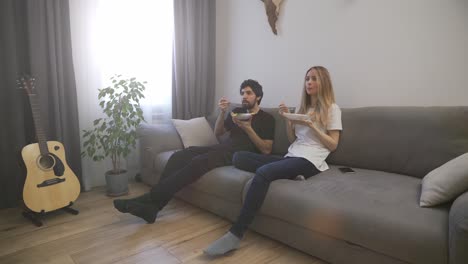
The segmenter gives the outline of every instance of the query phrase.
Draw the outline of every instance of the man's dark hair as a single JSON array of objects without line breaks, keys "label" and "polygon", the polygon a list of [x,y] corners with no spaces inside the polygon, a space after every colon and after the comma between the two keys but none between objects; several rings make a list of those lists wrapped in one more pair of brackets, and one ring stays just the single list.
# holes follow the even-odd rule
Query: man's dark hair
[{"label": "man's dark hair", "polygon": [[250,79],[243,81],[240,87],[240,93],[243,91],[241,90],[247,87],[250,87],[257,97],[261,97],[258,101],[258,105],[260,105],[260,103],[263,98],[263,93],[262,86],[255,80]]}]

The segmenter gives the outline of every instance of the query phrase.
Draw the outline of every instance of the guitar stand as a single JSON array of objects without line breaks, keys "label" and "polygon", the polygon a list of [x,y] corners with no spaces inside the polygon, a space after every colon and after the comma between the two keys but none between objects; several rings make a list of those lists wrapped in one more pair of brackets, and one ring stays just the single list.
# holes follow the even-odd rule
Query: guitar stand
[{"label": "guitar stand", "polygon": [[[38,227],[41,227],[43,224],[41,220],[45,215],[49,213],[45,213],[44,210],[38,213],[32,211],[28,209],[25,209],[22,213],[23,217],[29,219],[32,223]],[[73,215],[78,215],[79,211],[70,207],[73,205],[73,202],[69,202],[71,203],[67,206],[59,209],[57,210],[62,210]],[[56,210],[54,211],[50,211],[53,212],[58,211]]]}]

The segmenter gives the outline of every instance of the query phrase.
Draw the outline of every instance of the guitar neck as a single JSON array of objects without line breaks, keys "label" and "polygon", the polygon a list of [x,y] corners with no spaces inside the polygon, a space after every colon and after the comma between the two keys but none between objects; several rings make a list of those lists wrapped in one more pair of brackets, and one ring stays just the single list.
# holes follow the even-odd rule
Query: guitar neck
[{"label": "guitar neck", "polygon": [[42,124],[40,114],[40,109],[39,102],[38,98],[36,94],[29,94],[29,99],[31,106],[33,117],[35,130],[38,141],[39,146],[41,155],[45,155],[49,153],[47,145],[47,141],[46,136],[43,129],[41,125]]}]

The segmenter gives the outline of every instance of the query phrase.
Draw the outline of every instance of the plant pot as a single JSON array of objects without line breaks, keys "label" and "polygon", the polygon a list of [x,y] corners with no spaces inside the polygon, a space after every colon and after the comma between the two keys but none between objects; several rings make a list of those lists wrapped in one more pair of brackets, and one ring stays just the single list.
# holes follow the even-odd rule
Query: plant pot
[{"label": "plant pot", "polygon": [[115,173],[111,171],[109,171],[105,173],[106,179],[107,191],[107,195],[113,197],[120,196],[128,194],[128,182],[127,171],[122,169],[119,173]]}]

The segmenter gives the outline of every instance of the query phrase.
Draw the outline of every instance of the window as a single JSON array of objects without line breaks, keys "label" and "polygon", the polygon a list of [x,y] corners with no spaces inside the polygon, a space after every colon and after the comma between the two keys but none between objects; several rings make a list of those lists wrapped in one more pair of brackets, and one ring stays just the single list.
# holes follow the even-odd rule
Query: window
[{"label": "window", "polygon": [[95,32],[97,64],[101,71],[102,82],[106,86],[111,75],[120,74],[129,77],[136,77],[140,80],[147,81],[145,97],[142,104],[148,124],[153,120],[171,116],[172,66],[173,20],[173,1],[135,0],[101,0],[98,5],[96,17],[97,24]]}]

